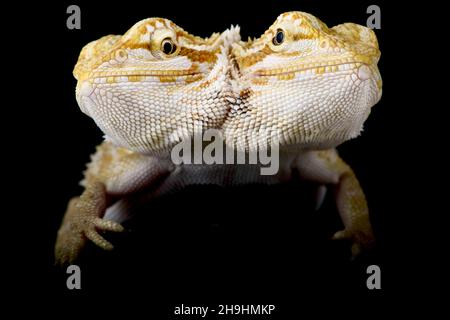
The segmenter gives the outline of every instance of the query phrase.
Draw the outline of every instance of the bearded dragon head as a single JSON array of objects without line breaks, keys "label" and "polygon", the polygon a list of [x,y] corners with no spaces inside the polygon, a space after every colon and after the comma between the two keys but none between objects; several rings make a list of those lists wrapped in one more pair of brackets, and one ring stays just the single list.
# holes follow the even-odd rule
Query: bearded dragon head
[{"label": "bearded dragon head", "polygon": [[378,102],[381,96],[381,79],[377,66],[380,54],[376,37],[373,31],[357,24],[347,23],[330,28],[312,15],[301,12],[290,12],[280,15],[272,26],[258,39],[233,44],[233,51],[243,86],[249,89],[247,115],[253,112],[255,125],[263,129],[272,129],[283,128],[280,138],[282,145],[294,145],[304,147],[326,148],[333,147],[359,134],[372,106]]},{"label": "bearded dragon head", "polygon": [[240,41],[239,28],[232,28],[220,34],[215,33],[210,37],[205,39],[191,35],[169,20],[158,18],[151,18],[140,21],[122,36],[109,35],[87,44],[82,50],[74,70],[74,75],[77,80],[76,97],[81,110],[94,119],[96,123],[105,134],[107,139],[118,145],[137,152],[150,153],[166,149],[183,138],[205,128],[220,126],[227,112],[225,97],[228,83],[225,78],[229,68],[229,55],[230,42]]}]

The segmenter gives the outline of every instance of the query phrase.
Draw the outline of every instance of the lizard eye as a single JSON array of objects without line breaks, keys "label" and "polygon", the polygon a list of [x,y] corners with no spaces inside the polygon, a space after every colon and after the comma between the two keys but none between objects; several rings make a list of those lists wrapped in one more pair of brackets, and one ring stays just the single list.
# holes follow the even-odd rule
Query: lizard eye
[{"label": "lizard eye", "polygon": [[275,36],[273,37],[272,42],[275,45],[281,45],[284,41],[285,37],[284,32],[282,29],[278,29]]},{"label": "lizard eye", "polygon": [[177,47],[175,43],[169,38],[165,38],[161,43],[161,49],[163,53],[167,55],[171,55],[177,51]]},{"label": "lizard eye", "polygon": [[172,30],[168,29],[157,29],[151,34],[149,46],[151,54],[157,59],[169,59],[175,57],[180,51],[180,47],[177,41],[177,37],[176,33]]}]

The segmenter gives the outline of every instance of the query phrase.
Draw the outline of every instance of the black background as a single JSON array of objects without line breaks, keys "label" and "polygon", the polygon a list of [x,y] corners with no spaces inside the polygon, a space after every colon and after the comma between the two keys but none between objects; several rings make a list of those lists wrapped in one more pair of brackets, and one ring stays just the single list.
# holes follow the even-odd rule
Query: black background
[{"label": "black background", "polygon": [[[409,14],[382,1],[298,1],[270,1],[249,3],[242,1],[179,2],[85,1],[36,4],[27,7],[28,17],[10,29],[18,37],[27,31],[27,37],[18,39],[27,48],[23,52],[25,70],[39,76],[22,96],[24,103],[22,123],[31,130],[16,129],[17,140],[13,147],[26,145],[25,156],[14,158],[13,162],[20,167],[27,181],[21,179],[12,185],[16,195],[8,200],[15,205],[20,220],[16,226],[25,235],[18,240],[20,248],[7,263],[21,272],[16,287],[21,294],[30,293],[32,297],[46,297],[50,315],[54,306],[62,306],[67,316],[88,306],[126,314],[140,309],[149,319],[156,313],[168,318],[176,304],[276,304],[278,315],[302,315],[305,309],[314,310],[318,315],[328,311],[343,313],[356,306],[365,306],[373,311],[385,301],[395,301],[397,295],[405,290],[406,269],[416,268],[406,253],[415,249],[411,235],[417,230],[408,230],[404,221],[422,209],[406,186],[419,188],[418,173],[412,177],[407,173],[412,166],[410,134],[401,127],[411,122],[407,109],[413,105],[406,102],[402,85],[410,57],[404,51],[402,18]],[[328,240],[341,226],[332,202],[328,200],[319,212],[314,212],[306,200],[309,185],[298,183],[282,186],[252,186],[230,189],[215,187],[191,187],[179,194],[159,199],[140,216],[126,225],[129,232],[119,236],[105,235],[117,246],[114,252],[106,254],[92,245],[82,258],[82,291],[68,291],[65,286],[66,272],[53,266],[53,247],[57,231],[68,200],[82,191],[78,184],[90,155],[102,138],[102,134],[91,119],[81,113],[77,106],[74,93],[76,82],[72,74],[79,52],[86,43],[108,34],[122,34],[140,19],[159,16],[170,19],[194,35],[207,36],[236,24],[240,24],[242,38],[258,36],[269,27],[280,13],[293,10],[309,12],[331,26],[345,22],[365,24],[368,16],[366,9],[371,3],[381,6],[381,30],[376,30],[382,54],[379,66],[383,80],[383,98],[373,109],[361,136],[338,147],[341,155],[354,168],[367,197],[372,221],[378,241],[377,248],[354,262],[349,262],[349,245]],[[369,291],[366,287],[366,267],[371,264],[380,265],[382,272],[382,291]],[[71,3],[81,6],[81,30],[68,30],[66,9]],[[322,307],[334,303],[330,309]]]}]

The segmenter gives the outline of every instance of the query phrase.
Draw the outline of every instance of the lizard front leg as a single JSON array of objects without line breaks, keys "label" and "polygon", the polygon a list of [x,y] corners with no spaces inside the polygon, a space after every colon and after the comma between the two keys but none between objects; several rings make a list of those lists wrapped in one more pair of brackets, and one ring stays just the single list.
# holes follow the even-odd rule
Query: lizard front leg
[{"label": "lizard front leg", "polygon": [[76,260],[83,248],[89,240],[104,250],[113,250],[113,245],[102,237],[100,231],[122,232],[123,228],[120,224],[113,221],[102,219],[109,204],[112,195],[117,198],[137,192],[157,181],[160,177],[170,172],[172,168],[171,164],[165,161],[148,156],[137,154],[125,149],[116,147],[105,141],[98,149],[87,169],[83,183],[86,188],[80,197],[73,198],[69,203],[61,226],[58,232],[55,248],[55,254],[56,264],[62,265],[70,263]]},{"label": "lizard front leg", "polygon": [[322,185],[331,185],[334,190],[334,194],[337,208],[345,228],[339,231],[334,234],[333,239],[348,239],[352,241],[352,257],[358,256],[362,249],[371,247],[374,242],[374,238],[372,229],[369,218],[368,208],[365,196],[361,187],[352,169],[340,158],[335,149],[320,151],[312,151],[301,154],[296,160],[295,164],[301,177],[310,180],[320,183]]}]

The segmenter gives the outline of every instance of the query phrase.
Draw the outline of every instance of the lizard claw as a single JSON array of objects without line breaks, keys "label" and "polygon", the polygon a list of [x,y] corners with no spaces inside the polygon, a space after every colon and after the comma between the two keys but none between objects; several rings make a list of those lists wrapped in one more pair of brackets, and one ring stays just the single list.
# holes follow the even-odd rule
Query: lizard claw
[{"label": "lizard claw", "polygon": [[321,208],[326,196],[327,191],[327,187],[324,185],[320,185],[317,189],[315,197],[316,202],[315,207],[315,211],[317,211]]}]

